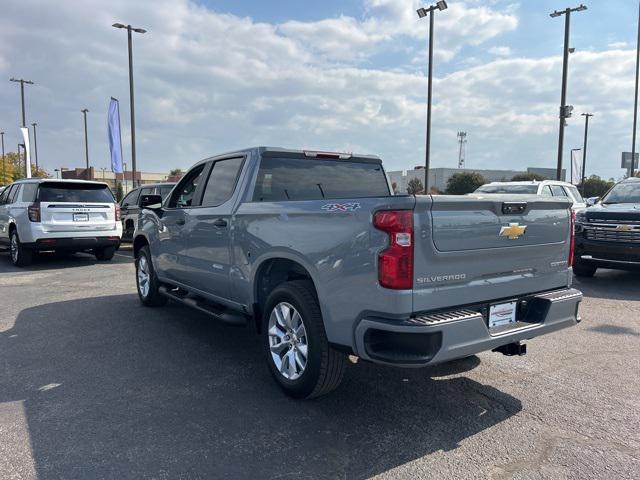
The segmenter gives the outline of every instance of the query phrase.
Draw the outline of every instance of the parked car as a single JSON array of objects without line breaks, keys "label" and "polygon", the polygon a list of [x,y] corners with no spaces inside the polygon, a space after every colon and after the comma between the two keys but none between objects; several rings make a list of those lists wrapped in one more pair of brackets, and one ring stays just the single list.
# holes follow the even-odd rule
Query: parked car
[{"label": "parked car", "polygon": [[617,269],[631,270],[640,269],[640,178],[630,178],[617,183],[606,193],[602,199],[584,211],[578,213],[576,220],[576,256],[574,268],[574,273],[579,276],[593,276],[599,267]]},{"label": "parked car", "polygon": [[133,235],[140,211],[139,202],[141,195],[159,195],[164,199],[171,191],[176,183],[159,183],[155,184],[147,184],[131,190],[122,200],[121,205],[121,213],[123,230],[122,241],[132,241]]},{"label": "parked car", "polygon": [[506,194],[517,195],[536,195],[550,197],[555,197],[568,198],[572,203],[572,208],[577,211],[586,208],[587,204],[578,190],[576,186],[566,182],[551,180],[546,180],[542,181],[499,182],[492,182],[479,187],[474,193]]},{"label": "parked car", "polygon": [[69,252],[86,251],[92,252],[98,260],[111,260],[119,245],[122,232],[119,208],[107,184],[77,180],[28,179],[15,182],[0,194],[0,243],[9,247],[11,262],[17,266],[28,266],[32,261],[34,252],[46,250],[65,251]]},{"label": "parked car", "polygon": [[134,239],[137,290],[143,305],[160,306],[171,298],[233,325],[253,324],[260,334],[265,359],[277,384],[289,395],[304,399],[328,393],[341,382],[348,353],[379,364],[415,367],[445,362],[493,349],[508,355],[526,353],[522,341],[576,324],[581,293],[570,287],[573,238],[572,214],[568,198],[503,196],[499,198],[393,195],[379,157],[302,151],[260,147],[210,158],[195,164],[164,201],[157,195],[141,196],[142,209]]}]

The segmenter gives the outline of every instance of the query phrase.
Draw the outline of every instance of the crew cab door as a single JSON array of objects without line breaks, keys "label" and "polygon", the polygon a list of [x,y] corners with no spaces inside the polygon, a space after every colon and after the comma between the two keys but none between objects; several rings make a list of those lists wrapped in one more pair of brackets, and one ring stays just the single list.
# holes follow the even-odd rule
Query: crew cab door
[{"label": "crew cab door", "polygon": [[200,205],[187,211],[183,237],[184,245],[183,250],[184,272],[188,279],[184,281],[190,286],[211,295],[227,300],[231,299],[230,279],[229,275],[232,264],[231,241],[233,200],[232,199],[244,159],[242,156],[218,159],[210,163],[205,171],[206,177]]},{"label": "crew cab door", "polygon": [[155,260],[159,275],[168,279],[177,281],[186,285],[190,285],[189,265],[184,258],[185,238],[189,213],[194,208],[200,205],[200,199],[202,195],[202,179],[206,164],[202,163],[192,168],[183,178],[173,191],[162,212],[159,228],[159,241]]}]

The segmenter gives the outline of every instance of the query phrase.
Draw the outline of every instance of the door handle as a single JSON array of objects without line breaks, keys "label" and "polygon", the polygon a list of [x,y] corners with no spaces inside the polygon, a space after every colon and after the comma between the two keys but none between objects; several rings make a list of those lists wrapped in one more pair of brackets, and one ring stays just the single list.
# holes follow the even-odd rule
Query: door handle
[{"label": "door handle", "polygon": [[180,226],[185,225],[185,219],[177,219],[175,223]]},{"label": "door handle", "polygon": [[227,222],[225,219],[219,218],[213,222],[213,225],[217,227],[225,227],[227,226]]}]

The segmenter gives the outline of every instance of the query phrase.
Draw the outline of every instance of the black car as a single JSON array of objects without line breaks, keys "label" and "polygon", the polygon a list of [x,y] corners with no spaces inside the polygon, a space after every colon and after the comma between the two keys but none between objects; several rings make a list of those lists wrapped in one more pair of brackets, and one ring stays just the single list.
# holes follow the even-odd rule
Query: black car
[{"label": "black car", "polygon": [[123,227],[123,232],[122,241],[131,241],[140,211],[139,200],[142,195],[160,195],[164,200],[174,187],[175,183],[159,183],[157,184],[147,184],[132,190],[124,197],[121,203],[121,215]]},{"label": "black car", "polygon": [[617,183],[597,204],[578,213],[576,219],[575,253],[573,270],[577,276],[593,276],[598,267],[615,269],[630,270],[640,269],[640,178],[630,178]]}]

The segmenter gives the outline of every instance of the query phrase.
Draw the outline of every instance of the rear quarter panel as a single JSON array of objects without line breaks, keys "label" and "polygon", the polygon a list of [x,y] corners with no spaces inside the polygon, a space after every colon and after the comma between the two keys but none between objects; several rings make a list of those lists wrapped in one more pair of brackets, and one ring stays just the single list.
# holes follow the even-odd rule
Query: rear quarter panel
[{"label": "rear quarter panel", "polygon": [[[416,198],[409,196],[386,197],[295,202],[250,202],[241,204],[235,215],[232,245],[235,266],[232,272],[232,287],[238,303],[252,305],[255,300],[256,275],[263,262],[273,258],[284,258],[298,262],[310,273],[316,287],[329,342],[352,346],[355,321],[365,315],[380,314],[390,318],[406,316],[412,310],[412,292],[385,289],[380,287],[377,280],[377,255],[388,244],[387,234],[375,229],[372,224],[373,212],[384,209],[412,209]],[[352,204],[352,210],[343,211],[339,207],[331,208],[331,204]]]}]

